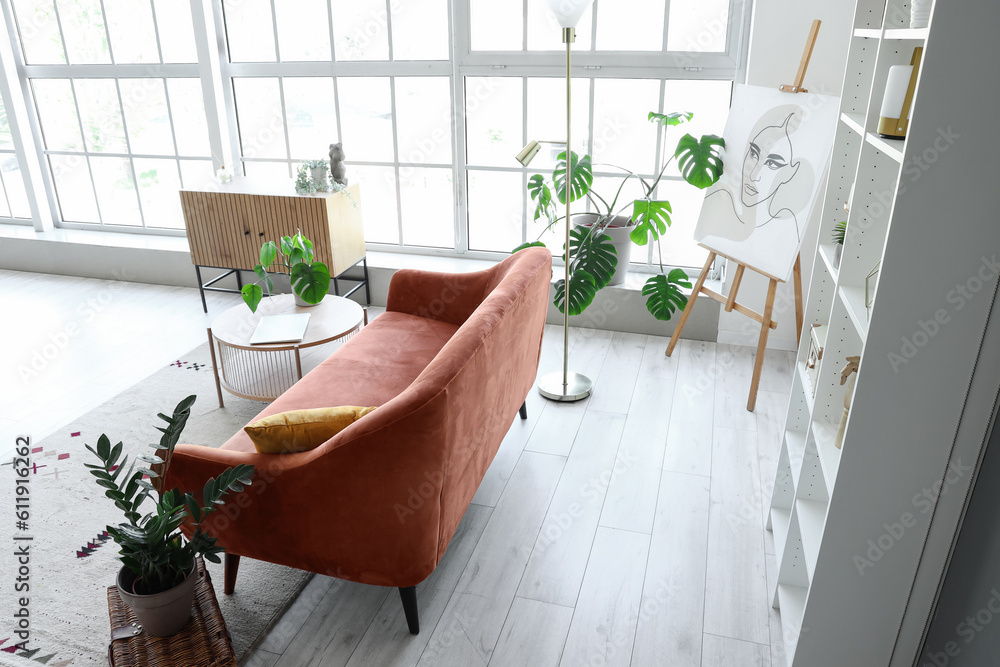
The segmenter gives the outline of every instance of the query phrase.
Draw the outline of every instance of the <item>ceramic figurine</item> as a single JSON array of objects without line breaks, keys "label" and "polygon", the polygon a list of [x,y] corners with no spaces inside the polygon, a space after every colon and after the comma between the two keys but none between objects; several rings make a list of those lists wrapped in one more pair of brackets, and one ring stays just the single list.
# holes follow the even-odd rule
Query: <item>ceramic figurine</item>
[{"label": "ceramic figurine", "polygon": [[330,144],[330,152],[329,150],[331,176],[334,181],[342,186],[347,186],[348,182],[346,175],[346,166],[344,163],[344,153],[342,143]]}]

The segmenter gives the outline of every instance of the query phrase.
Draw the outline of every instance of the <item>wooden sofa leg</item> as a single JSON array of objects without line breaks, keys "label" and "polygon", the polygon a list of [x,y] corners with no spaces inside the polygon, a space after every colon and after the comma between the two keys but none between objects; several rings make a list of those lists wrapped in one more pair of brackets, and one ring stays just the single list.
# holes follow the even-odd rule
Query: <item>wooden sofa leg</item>
[{"label": "wooden sofa leg", "polygon": [[240,559],[240,555],[226,553],[224,559],[224,593],[229,596],[234,592]]},{"label": "wooden sofa leg", "polygon": [[519,411],[520,417],[523,421],[527,419],[527,413],[526,402],[524,402],[520,408]]},{"label": "wooden sofa leg", "polygon": [[415,586],[405,588],[401,587],[398,589],[404,610],[405,616],[409,631],[413,635],[419,634],[419,623],[416,590]]}]

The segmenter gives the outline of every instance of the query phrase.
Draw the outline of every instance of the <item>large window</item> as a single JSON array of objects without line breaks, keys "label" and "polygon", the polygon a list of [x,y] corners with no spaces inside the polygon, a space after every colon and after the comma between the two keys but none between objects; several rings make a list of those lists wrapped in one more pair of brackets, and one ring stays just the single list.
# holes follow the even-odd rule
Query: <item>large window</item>
[{"label": "large window", "polygon": [[184,229],[177,192],[182,185],[203,184],[213,173],[192,22],[186,2],[178,12],[177,3],[164,0],[12,0],[24,62],[23,69],[37,113],[44,158],[50,180],[52,201],[62,223],[97,225],[122,228]]},{"label": "large window", "polygon": [[[149,230],[183,230],[176,189],[205,183],[224,155],[213,155],[212,146],[231,156],[242,176],[289,186],[300,163],[327,157],[330,143],[343,142],[351,181],[361,186],[367,241],[378,249],[495,257],[540,234],[525,187],[530,174],[550,170],[560,149],[547,150],[526,170],[512,158],[528,139],[557,140],[565,136],[565,53],[559,28],[543,0],[354,0],[348,4],[329,0],[207,0],[208,20],[194,20],[188,0],[0,0],[9,3],[20,39],[22,87],[32,96],[49,200],[61,224]],[[596,0],[578,25],[574,54],[573,150],[593,155],[598,188],[616,188],[614,164],[651,178],[665,146],[670,149],[683,132],[673,128],[667,137],[645,118],[649,111],[694,111],[697,119],[683,130],[696,134],[723,131],[733,81],[739,78],[747,30],[745,0]],[[664,246],[664,264],[699,265],[705,255],[690,240],[701,199],[672,172],[657,193],[674,204],[674,226]],[[633,251],[634,264],[657,262],[651,247]],[[559,229],[547,234],[552,250],[559,251]],[[199,49],[213,52],[212,64],[197,61]]]},{"label": "large window", "polygon": [[1,100],[0,102],[0,189],[2,193],[0,200],[0,218],[14,222],[30,222],[31,214],[30,207],[20,164],[16,156],[6,110]]}]

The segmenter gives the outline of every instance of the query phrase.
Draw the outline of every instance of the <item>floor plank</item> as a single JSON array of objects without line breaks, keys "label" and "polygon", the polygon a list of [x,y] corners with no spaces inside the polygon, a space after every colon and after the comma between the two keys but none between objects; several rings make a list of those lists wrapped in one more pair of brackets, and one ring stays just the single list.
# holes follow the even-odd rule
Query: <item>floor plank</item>
[{"label": "floor plank", "polygon": [[414,636],[409,633],[399,594],[392,594],[387,597],[347,663],[348,667],[369,667],[375,665],[382,667],[411,667],[416,664],[431,638],[434,629],[437,625],[451,596],[451,591],[436,589],[420,584],[417,591],[421,632]]},{"label": "floor plank", "polygon": [[615,332],[611,340],[610,347],[600,374],[596,378],[593,392],[588,402],[588,410],[592,410],[622,414],[628,414],[633,391],[641,365],[647,339],[645,335]]},{"label": "floor plank", "polygon": [[759,467],[756,453],[756,433],[744,430],[716,428],[714,441],[708,557],[706,582],[705,633],[763,644],[769,644],[768,603],[764,554]]},{"label": "floor plank", "polygon": [[709,479],[700,476],[663,472],[645,579],[642,602],[632,657],[632,665],[657,665],[663,656],[670,656],[670,667],[697,667],[701,664],[710,496]]},{"label": "floor plank", "polygon": [[644,576],[649,550],[649,536],[628,531],[621,531],[602,527],[598,529],[583,585],[574,613],[561,664],[565,667],[597,664],[611,666],[629,666],[640,608]]},{"label": "floor plank", "polygon": [[494,511],[453,595],[420,660],[420,665],[487,664],[491,658],[527,561],[565,462],[562,457],[524,452]]},{"label": "floor plank", "polygon": [[558,667],[563,649],[573,616],[573,608],[516,597],[511,607],[496,650],[489,665],[498,666],[530,665],[534,667]]},{"label": "floor plank", "polygon": [[715,344],[681,339],[674,353],[678,362],[663,468],[669,471],[702,475],[707,477],[711,475],[714,420],[716,378],[714,374],[715,364]]},{"label": "floor plank", "polygon": [[704,639],[702,667],[770,667],[770,657],[768,653],[768,646],[706,634]]},{"label": "floor plank", "polygon": [[756,430],[756,415],[746,409],[753,372],[754,358],[754,349],[745,346],[725,345],[719,344],[716,349],[716,362],[714,372],[719,379],[716,385],[714,418],[716,427]]},{"label": "floor plank", "polygon": [[587,400],[573,403],[549,402],[540,417],[525,447],[526,450],[562,456],[568,456],[572,448],[584,416],[588,408]]},{"label": "floor plank", "polygon": [[539,533],[518,590],[518,595],[535,600],[568,606],[575,604],[584,575],[607,490],[610,482],[626,416],[588,410]]}]

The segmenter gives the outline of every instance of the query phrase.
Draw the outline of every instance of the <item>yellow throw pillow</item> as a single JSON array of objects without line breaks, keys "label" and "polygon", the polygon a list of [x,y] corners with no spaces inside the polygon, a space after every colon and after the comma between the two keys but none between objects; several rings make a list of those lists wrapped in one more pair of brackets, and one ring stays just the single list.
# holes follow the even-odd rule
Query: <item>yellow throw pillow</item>
[{"label": "yellow throw pillow", "polygon": [[258,453],[274,454],[289,453],[305,451],[315,448],[375,409],[375,407],[364,407],[345,406],[298,410],[278,413],[249,424],[244,430],[254,443]]}]

